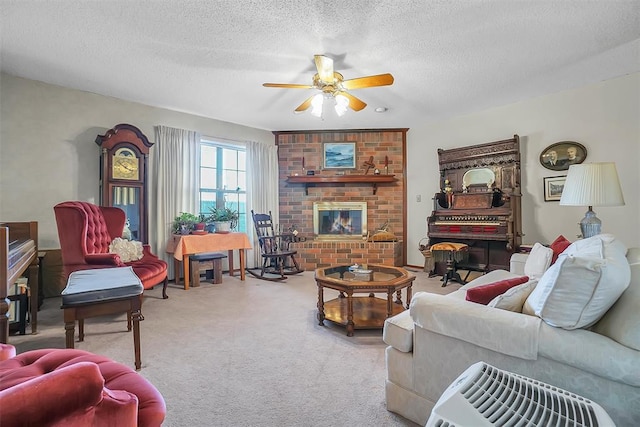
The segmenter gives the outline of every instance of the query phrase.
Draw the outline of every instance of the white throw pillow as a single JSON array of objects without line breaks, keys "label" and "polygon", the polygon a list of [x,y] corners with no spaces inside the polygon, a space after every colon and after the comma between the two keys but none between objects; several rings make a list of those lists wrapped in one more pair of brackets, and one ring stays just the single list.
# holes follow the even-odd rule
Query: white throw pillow
[{"label": "white throw pillow", "polygon": [[537,285],[538,281],[534,279],[522,284],[509,289],[504,293],[497,296],[489,302],[488,306],[491,307],[517,312],[522,312],[523,305],[527,298]]},{"label": "white throw pillow", "polygon": [[546,247],[541,244],[536,242],[526,260],[524,267],[524,275],[528,276],[531,279],[539,279],[550,266],[553,255],[553,249]]},{"label": "white throw pillow", "polygon": [[632,279],[630,285],[618,300],[594,326],[592,330],[595,332],[608,337],[626,346],[634,349],[640,351],[640,264],[635,264],[630,265]]},{"label": "white throw pillow", "polygon": [[[567,329],[585,328],[597,322],[615,302],[629,285],[630,279],[630,269],[625,257],[626,247],[620,242],[609,235],[599,235],[582,241],[571,250],[567,249],[547,271],[527,299],[523,308],[523,313],[537,315],[550,325]],[[584,252],[588,256],[582,256]]]},{"label": "white throw pillow", "polygon": [[119,254],[121,261],[125,263],[138,260],[143,257],[143,246],[141,242],[137,241],[130,241],[117,237],[111,243],[109,247],[109,252]]}]

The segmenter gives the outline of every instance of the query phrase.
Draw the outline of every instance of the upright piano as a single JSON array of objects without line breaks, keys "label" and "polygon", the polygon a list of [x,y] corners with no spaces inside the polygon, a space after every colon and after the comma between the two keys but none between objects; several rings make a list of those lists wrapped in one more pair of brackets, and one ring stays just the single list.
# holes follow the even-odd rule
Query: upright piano
[{"label": "upright piano", "polygon": [[[442,242],[454,242],[467,244],[469,248],[469,256],[466,266],[477,271],[488,271],[498,269],[509,269],[509,261],[512,253],[518,251],[522,238],[520,167],[519,136],[515,135],[509,139],[448,150],[438,149],[441,191],[435,195],[432,215],[427,220],[429,245]],[[440,274],[444,273],[444,265],[436,265],[436,271]]]},{"label": "upright piano", "polygon": [[37,332],[38,282],[38,259],[37,252],[38,232],[37,221],[29,222],[0,222],[0,343],[7,343],[9,334],[10,296],[17,280],[21,276],[26,275],[31,292],[29,300],[29,309],[32,334]]}]

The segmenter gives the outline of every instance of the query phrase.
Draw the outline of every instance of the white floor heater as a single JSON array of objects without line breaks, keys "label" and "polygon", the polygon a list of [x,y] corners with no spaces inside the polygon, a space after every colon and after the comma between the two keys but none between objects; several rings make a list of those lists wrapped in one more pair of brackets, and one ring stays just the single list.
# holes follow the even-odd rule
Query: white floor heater
[{"label": "white floor heater", "polygon": [[587,399],[554,386],[513,373],[496,368],[483,362],[479,362],[472,365],[459,376],[444,392],[434,407],[425,427],[472,427],[495,426],[515,427],[526,426],[558,426],[610,427],[615,425],[604,409],[599,405]]}]

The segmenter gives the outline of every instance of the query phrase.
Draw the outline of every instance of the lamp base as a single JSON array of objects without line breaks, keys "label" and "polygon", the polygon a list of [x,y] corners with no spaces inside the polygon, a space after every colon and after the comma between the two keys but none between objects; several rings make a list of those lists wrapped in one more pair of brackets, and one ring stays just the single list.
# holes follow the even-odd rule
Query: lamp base
[{"label": "lamp base", "polygon": [[595,212],[592,210],[592,206],[589,206],[584,218],[579,223],[581,231],[583,238],[587,238],[592,237],[601,233],[601,219],[597,218]]}]

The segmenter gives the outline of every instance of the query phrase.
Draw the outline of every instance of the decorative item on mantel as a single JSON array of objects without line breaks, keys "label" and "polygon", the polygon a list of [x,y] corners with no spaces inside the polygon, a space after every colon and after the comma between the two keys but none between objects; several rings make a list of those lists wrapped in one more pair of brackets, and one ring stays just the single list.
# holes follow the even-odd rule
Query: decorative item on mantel
[{"label": "decorative item on mantel", "polygon": [[364,175],[368,174],[369,170],[373,168],[375,168],[375,164],[373,162],[373,156],[370,156],[368,161],[365,161],[363,165],[364,168],[365,166],[365,170]]},{"label": "decorative item on mantel", "polygon": [[384,165],[385,169],[385,173],[387,176],[389,172],[388,169],[388,156],[385,155]]}]

